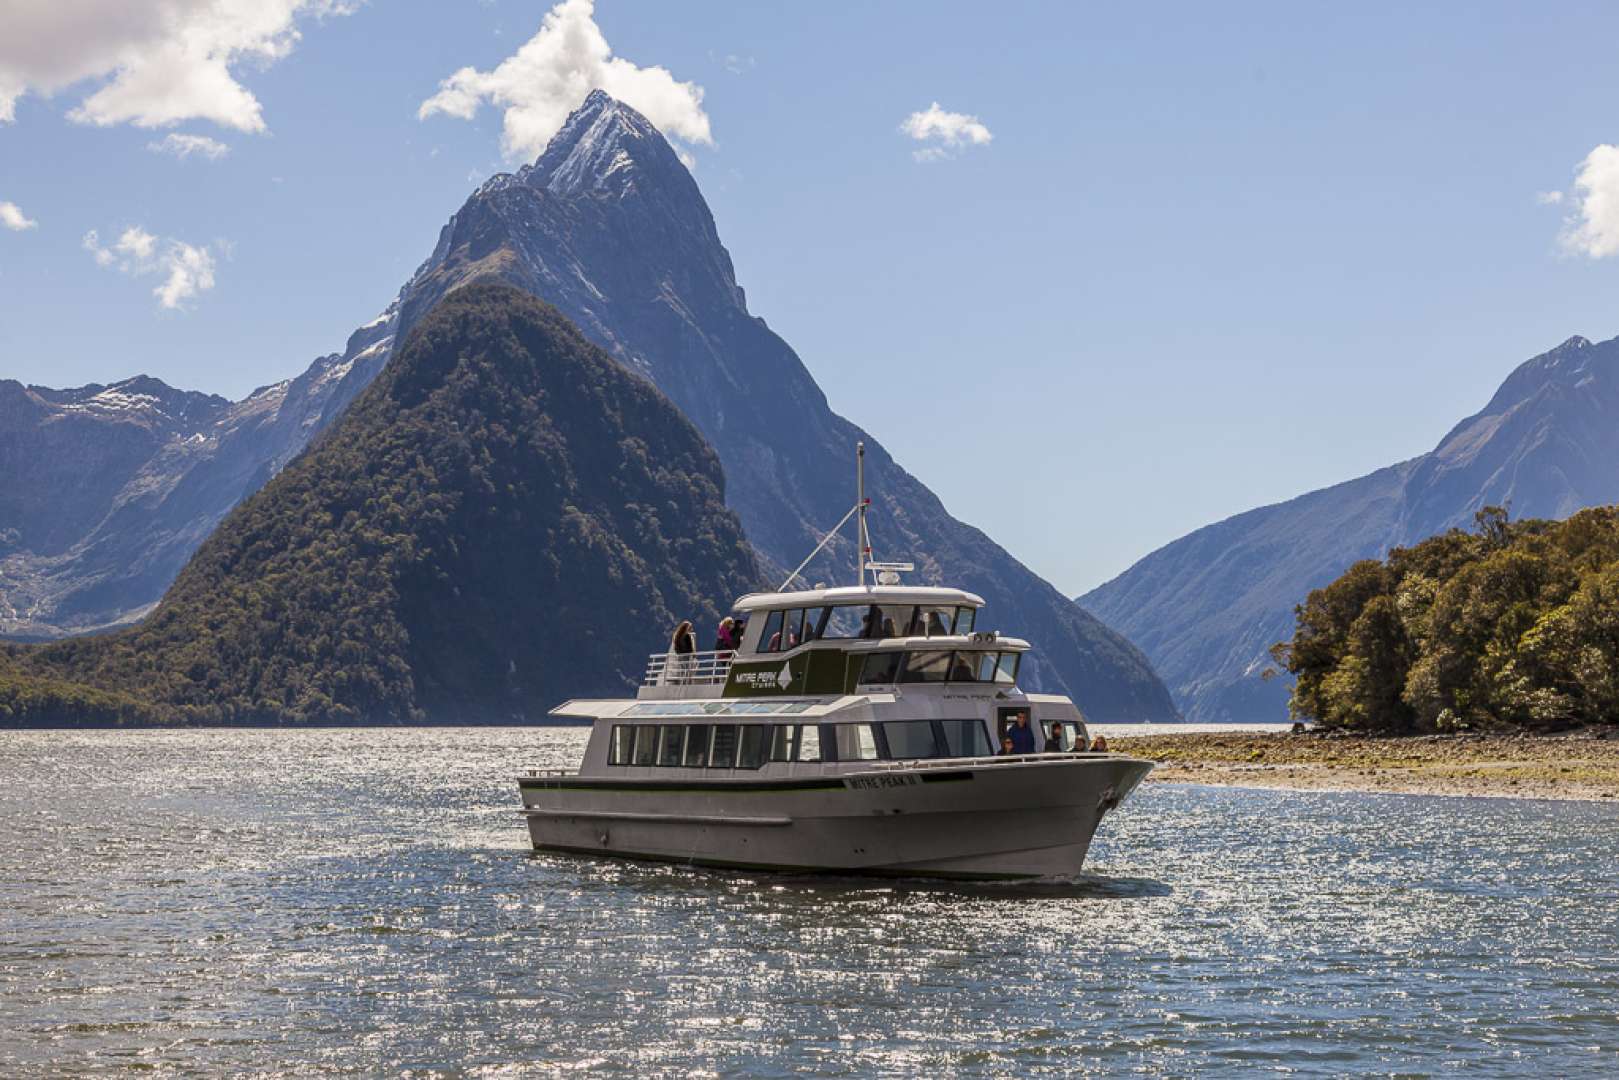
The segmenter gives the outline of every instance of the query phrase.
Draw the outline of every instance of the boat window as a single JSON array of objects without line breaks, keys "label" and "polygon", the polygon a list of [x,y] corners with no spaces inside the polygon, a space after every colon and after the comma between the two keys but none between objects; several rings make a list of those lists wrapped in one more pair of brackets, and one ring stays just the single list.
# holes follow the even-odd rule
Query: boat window
[{"label": "boat window", "polygon": [[608,760],[610,765],[624,766],[630,764],[632,757],[632,750],[634,730],[633,725],[614,725],[611,734]]},{"label": "boat window", "polygon": [[877,746],[871,724],[839,724],[828,725],[834,741],[835,761],[853,761],[876,760],[878,756]]},{"label": "boat window", "polygon": [[977,608],[964,606],[957,608],[953,629],[954,634],[965,635],[972,633],[975,625]]},{"label": "boat window", "polygon": [[827,609],[829,613],[820,635],[822,639],[854,639],[866,636],[864,629],[870,609],[867,605],[841,605]]},{"label": "boat window", "polygon": [[758,652],[770,652],[777,651],[780,646],[783,614],[780,610],[769,612],[767,616],[759,642]]},{"label": "boat window", "polygon": [[711,730],[711,724],[690,725],[685,743],[683,763],[685,767],[705,767],[708,762],[708,754]]},{"label": "boat window", "polygon": [[914,608],[909,605],[871,605],[862,610],[859,637],[866,639],[892,638],[902,636],[910,625]]},{"label": "boat window", "polygon": [[772,727],[769,757],[770,762],[789,762],[794,760],[800,729],[799,725],[780,724]]},{"label": "boat window", "polygon": [[952,654],[947,651],[917,652],[908,655],[899,676],[900,683],[926,683],[945,682]]},{"label": "boat window", "polygon": [[979,719],[968,720],[945,720],[941,721],[947,748],[947,754],[951,757],[983,757],[994,755],[984,725]]},{"label": "boat window", "polygon": [[949,635],[957,611],[952,607],[929,605],[922,605],[916,609],[910,632],[910,636],[940,637]]},{"label": "boat window", "polygon": [[973,652],[954,652],[951,664],[949,678],[951,682],[979,682],[976,656]]},{"label": "boat window", "polygon": [[888,684],[894,681],[904,654],[897,652],[870,653],[865,657],[858,682],[864,684]]},{"label": "boat window", "polygon": [[659,729],[656,725],[636,725],[636,732],[633,762],[636,766],[649,766],[655,764],[656,742]]},{"label": "boat window", "polygon": [[801,640],[805,642],[817,640],[822,636],[825,624],[832,609],[826,607],[806,609],[803,633]]},{"label": "boat window", "polygon": [[820,730],[817,725],[804,725],[799,737],[796,754],[796,760],[800,762],[817,763],[822,760]]},{"label": "boat window", "polygon": [[887,745],[888,757],[892,759],[908,759],[929,758],[941,756],[941,749],[936,738],[932,721],[928,720],[887,722],[880,725]]},{"label": "boat window", "polygon": [[769,744],[770,727],[763,724],[750,724],[741,726],[737,758],[737,767],[743,769],[758,769],[764,765]]},{"label": "boat window", "polygon": [[1013,652],[999,653],[999,661],[994,680],[999,683],[1015,683],[1020,659],[1020,654]]},{"label": "boat window", "polygon": [[709,762],[710,768],[731,768],[735,767],[738,736],[738,725],[730,724],[714,725],[712,749]]},{"label": "boat window", "polygon": [[661,729],[661,735],[657,759],[658,766],[675,767],[681,764],[683,757],[683,745],[686,728],[681,725],[664,725]]},{"label": "boat window", "polygon": [[984,682],[994,682],[999,658],[998,653],[988,652],[979,654],[977,662],[977,681]]}]

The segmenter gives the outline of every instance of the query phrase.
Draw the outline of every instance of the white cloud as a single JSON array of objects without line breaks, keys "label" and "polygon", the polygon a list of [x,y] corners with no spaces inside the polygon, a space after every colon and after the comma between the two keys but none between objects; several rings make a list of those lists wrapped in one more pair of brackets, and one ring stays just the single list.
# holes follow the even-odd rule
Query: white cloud
[{"label": "white cloud", "polygon": [[993,137],[992,132],[975,116],[943,110],[938,102],[933,102],[927,110],[912,113],[900,124],[900,130],[914,140],[935,144],[913,151],[913,158],[920,162],[932,162],[952,157],[968,146],[989,144]]},{"label": "white cloud", "polygon": [[1536,200],[1539,205],[1557,205],[1563,202],[1564,197],[1564,193],[1560,191],[1545,191],[1536,194]]},{"label": "white cloud", "polygon": [[147,149],[155,153],[167,153],[183,160],[194,155],[209,160],[217,160],[229,154],[230,147],[224,143],[207,136],[177,133],[170,133],[161,140],[152,141],[147,144]]},{"label": "white cloud", "polygon": [[206,248],[171,239],[160,238],[135,225],[123,231],[111,246],[103,246],[96,231],[92,230],[83,237],[83,247],[92,254],[98,266],[115,269],[131,277],[159,274],[164,278],[152,291],[161,306],[170,310],[183,308],[188,300],[215,286],[215,255]]},{"label": "white cloud", "polygon": [[504,109],[503,150],[510,159],[535,158],[591,90],[601,89],[644,114],[664,134],[691,144],[713,145],[709,120],[702,108],[703,89],[693,83],[677,81],[665,67],[642,67],[615,55],[593,18],[593,0],[563,0],[546,13],[539,31],[513,54],[487,73],[466,66],[442,81],[438,92],[421,104],[418,116],[423,119],[439,114],[470,120],[485,103]]},{"label": "white cloud", "polygon": [[1596,259],[1619,254],[1619,146],[1603,144],[1592,150],[1579,166],[1569,198],[1575,208],[1565,223],[1559,240],[1566,251]]},{"label": "white cloud", "polygon": [[265,130],[260,102],[237,80],[236,69],[245,64],[267,65],[290,54],[300,37],[298,19],[350,13],[356,6],[347,0],[6,0],[0,37],[0,122],[14,121],[16,101],[28,92],[49,96],[87,79],[105,80],[68,115],[77,122],[102,126],[130,123],[140,127],[163,127],[189,120],[205,120],[248,133]]},{"label": "white cloud", "polygon": [[37,221],[26,217],[22,211],[15,203],[8,201],[0,201],[0,226],[11,231],[22,231],[37,227]]}]

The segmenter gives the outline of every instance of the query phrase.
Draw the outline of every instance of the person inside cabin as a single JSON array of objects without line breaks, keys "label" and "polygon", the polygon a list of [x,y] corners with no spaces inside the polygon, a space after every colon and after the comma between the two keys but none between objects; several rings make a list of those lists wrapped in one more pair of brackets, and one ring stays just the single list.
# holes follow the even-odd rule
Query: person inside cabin
[{"label": "person inside cabin", "polygon": [[1005,756],[1013,755],[1016,753],[1013,740],[1010,733],[1002,736],[1000,755]]},{"label": "person inside cabin", "polygon": [[1067,752],[1065,745],[1063,726],[1059,720],[1052,723],[1049,736],[1046,742],[1045,753],[1060,753]]},{"label": "person inside cabin", "polygon": [[719,622],[714,649],[721,659],[729,658],[730,654],[735,651],[739,642],[736,632],[737,622],[732,616],[726,616]]},{"label": "person inside cabin", "polygon": [[1015,714],[1015,718],[1007,733],[1013,744],[1013,752],[1019,754],[1032,754],[1036,752],[1034,734],[1029,722],[1029,713],[1025,710],[1020,710]]},{"label": "person inside cabin", "polygon": [[675,629],[671,637],[670,650],[672,661],[670,665],[675,682],[683,682],[688,678],[692,669],[696,643],[692,623],[688,620],[682,620]]},{"label": "person inside cabin", "polygon": [[891,617],[885,616],[882,621],[882,629],[881,636],[884,638],[894,638],[898,636],[895,620]]},{"label": "person inside cabin", "polygon": [[948,629],[944,624],[940,613],[936,610],[928,612],[927,619],[926,636],[931,637],[948,635]]},{"label": "person inside cabin", "polygon": [[859,638],[867,640],[875,639],[880,636],[881,620],[880,609],[875,605],[870,605],[862,618]]}]

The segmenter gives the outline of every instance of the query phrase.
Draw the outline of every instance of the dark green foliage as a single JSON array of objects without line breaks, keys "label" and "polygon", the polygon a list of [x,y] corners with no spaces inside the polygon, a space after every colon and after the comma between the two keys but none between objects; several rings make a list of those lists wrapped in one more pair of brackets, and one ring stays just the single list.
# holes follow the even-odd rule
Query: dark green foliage
[{"label": "dark green foliage", "polygon": [[388,722],[535,719],[568,695],[625,691],[680,617],[711,627],[734,596],[757,586],[759,575],[735,517],[724,508],[720,463],[698,433],[652,385],[616,364],[549,306],[507,286],[474,283],[450,295],[420,322],[398,354],[328,435],[232,513],[185,567],[153,616],[125,632],[9,651],[17,676],[81,683],[151,703],[168,717],[219,722]]},{"label": "dark green foliage", "polygon": [[1384,561],[1362,560],[1296,608],[1296,635],[1272,651],[1297,681],[1291,705],[1294,714],[1334,727],[1399,731],[1439,731],[1470,727],[1521,727],[1550,730],[1582,724],[1619,722],[1619,506],[1584,510],[1562,523],[1534,520],[1510,522],[1503,510],[1490,506],[1477,515],[1478,532],[1451,530],[1409,548],[1395,548]]}]

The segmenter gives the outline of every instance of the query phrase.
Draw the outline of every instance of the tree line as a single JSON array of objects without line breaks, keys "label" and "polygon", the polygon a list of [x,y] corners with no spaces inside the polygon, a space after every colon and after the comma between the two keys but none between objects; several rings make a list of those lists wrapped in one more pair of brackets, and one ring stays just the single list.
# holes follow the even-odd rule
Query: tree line
[{"label": "tree line", "polygon": [[1297,607],[1293,639],[1273,646],[1272,655],[1297,680],[1290,704],[1293,715],[1328,727],[1397,733],[1503,729],[1559,730],[1581,725],[1619,723],[1619,507],[1587,508],[1564,521],[1510,520],[1506,509],[1488,506],[1476,514],[1474,531],[1456,529],[1356,564]]}]

